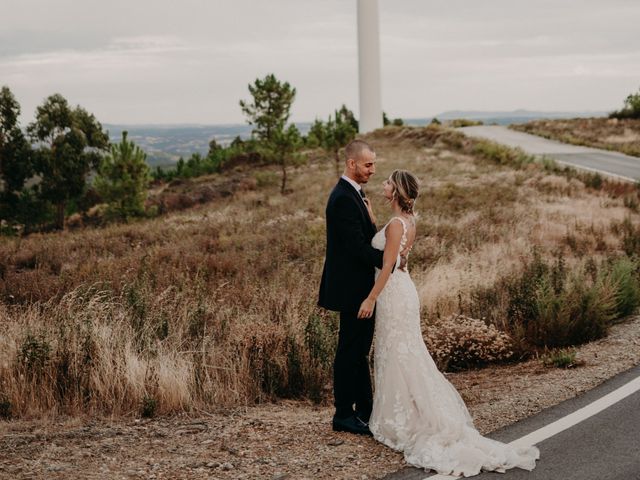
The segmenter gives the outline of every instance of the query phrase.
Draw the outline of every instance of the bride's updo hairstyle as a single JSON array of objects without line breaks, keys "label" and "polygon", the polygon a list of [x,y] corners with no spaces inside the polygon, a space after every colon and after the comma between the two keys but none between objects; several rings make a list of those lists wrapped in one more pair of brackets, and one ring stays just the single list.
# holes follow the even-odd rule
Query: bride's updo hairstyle
[{"label": "bride's updo hairstyle", "polygon": [[397,199],[400,207],[403,212],[409,214],[414,214],[414,205],[419,193],[419,183],[416,177],[411,173],[405,170],[394,170],[390,176],[390,180],[394,188],[394,195]]}]

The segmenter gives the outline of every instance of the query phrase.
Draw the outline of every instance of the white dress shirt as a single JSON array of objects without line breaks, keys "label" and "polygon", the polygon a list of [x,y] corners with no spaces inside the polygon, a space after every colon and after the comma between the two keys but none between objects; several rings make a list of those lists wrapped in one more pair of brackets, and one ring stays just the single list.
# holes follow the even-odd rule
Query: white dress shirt
[{"label": "white dress shirt", "polygon": [[353,186],[353,189],[354,187],[360,196],[361,196],[360,191],[361,193],[362,188],[359,184],[350,178],[345,175],[342,175],[341,178],[343,179]]}]

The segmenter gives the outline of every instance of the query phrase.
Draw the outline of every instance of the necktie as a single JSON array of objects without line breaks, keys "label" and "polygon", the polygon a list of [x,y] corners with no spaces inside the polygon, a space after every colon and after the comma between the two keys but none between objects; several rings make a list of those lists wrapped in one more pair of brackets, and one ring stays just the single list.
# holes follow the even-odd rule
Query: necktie
[{"label": "necktie", "polygon": [[366,196],[365,193],[363,189],[360,189],[359,194],[360,192],[360,195],[363,199],[367,197]]}]

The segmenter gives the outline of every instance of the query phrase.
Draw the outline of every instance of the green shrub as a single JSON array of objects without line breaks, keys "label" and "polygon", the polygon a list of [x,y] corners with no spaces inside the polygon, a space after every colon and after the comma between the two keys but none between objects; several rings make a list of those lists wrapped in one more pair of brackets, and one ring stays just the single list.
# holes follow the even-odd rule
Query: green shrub
[{"label": "green shrub", "polygon": [[[544,261],[538,252],[534,250],[532,258],[519,274],[506,278],[489,288],[480,287],[470,294],[469,305],[461,305],[461,311],[468,311],[477,316],[486,316],[490,322],[501,326],[510,334],[515,343],[514,350],[525,352],[539,347],[556,348],[585,343],[605,336],[612,321],[633,313],[640,304],[640,286],[638,278],[638,261],[634,258],[623,257],[610,259],[597,264],[589,258],[569,272],[562,257],[562,252],[557,252],[553,260]],[[506,305],[502,311],[495,305]]]},{"label": "green shrub", "polygon": [[601,274],[597,281],[593,282],[586,268],[578,268],[568,280],[562,260],[558,257],[554,265],[548,265],[537,257],[516,282],[511,301],[512,321],[520,322],[526,339],[534,345],[541,347],[558,347],[581,344],[604,336],[611,322],[617,315],[616,286],[606,277]]},{"label": "green shrub", "polygon": [[542,359],[543,364],[548,367],[565,368],[572,368],[584,364],[576,359],[577,350],[567,349],[560,349],[544,355]]},{"label": "green shrub", "polygon": [[624,106],[621,110],[610,113],[609,117],[621,119],[630,118],[640,119],[640,90],[636,93],[632,93],[627,96],[624,102]]},{"label": "green shrub", "polygon": [[259,187],[263,187],[274,186],[279,183],[279,179],[277,173],[273,171],[258,171],[254,173],[258,188]]},{"label": "green shrub", "polygon": [[582,176],[582,180],[585,185],[589,188],[594,188],[592,189],[599,190],[603,185],[603,176],[598,173],[587,173]]},{"label": "green shrub", "polygon": [[305,374],[305,381],[309,397],[316,402],[322,401],[324,394],[324,387],[330,379],[337,341],[338,321],[336,314],[326,311],[316,310],[309,317],[304,332],[305,348],[309,357]]},{"label": "green shrub", "polygon": [[627,195],[623,198],[623,202],[624,206],[634,212],[638,212],[639,206],[640,208],[640,202],[639,204],[637,193],[635,193],[631,195]]},{"label": "green shrub", "polygon": [[522,168],[528,164],[535,162],[535,157],[527,154],[519,148],[512,148],[493,142],[485,140],[478,140],[473,147],[472,153],[492,162],[500,165],[507,166],[518,169]]},{"label": "green shrub", "polygon": [[476,126],[483,125],[483,121],[477,121],[461,118],[463,119],[454,119],[448,122],[447,122],[450,127],[455,128],[472,126]]},{"label": "green shrub", "polygon": [[11,418],[11,413],[12,405],[9,399],[3,396],[0,396],[0,419],[7,419]]},{"label": "green shrub", "polygon": [[29,373],[41,373],[44,368],[47,364],[50,358],[51,346],[44,336],[37,337],[31,334],[27,334],[18,353],[20,362]]},{"label": "green shrub", "polygon": [[145,396],[142,401],[140,413],[143,418],[153,418],[156,414],[158,403],[156,399],[150,396]]},{"label": "green shrub", "polygon": [[640,255],[640,228],[635,227],[628,216],[624,221],[619,224],[611,225],[615,233],[622,233],[622,248],[629,257],[636,255],[636,256]]},{"label": "green shrub", "polygon": [[584,343],[604,336],[611,321],[615,316],[615,294],[611,284],[604,281],[590,282],[587,273],[584,269],[575,272],[568,282],[553,272],[558,270],[550,267],[548,274],[540,278],[535,294],[535,306],[532,317],[527,325],[527,338],[537,346],[557,347]]},{"label": "green shrub", "polygon": [[638,280],[638,261],[626,257],[622,257],[613,261],[608,274],[612,283],[616,289],[616,312],[618,317],[623,317],[632,314],[640,304],[640,284]]}]

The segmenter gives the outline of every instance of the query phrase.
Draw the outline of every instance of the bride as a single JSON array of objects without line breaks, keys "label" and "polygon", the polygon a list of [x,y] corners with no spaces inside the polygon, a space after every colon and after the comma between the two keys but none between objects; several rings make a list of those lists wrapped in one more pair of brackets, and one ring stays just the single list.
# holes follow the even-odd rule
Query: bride
[{"label": "bride", "polygon": [[413,207],[418,194],[418,181],[410,172],[396,169],[383,184],[383,195],[389,201],[393,211],[393,218],[372,238],[372,247],[385,250],[382,270],[376,269],[376,281],[368,297],[362,302],[357,318],[370,318],[376,308],[374,371],[375,388],[373,410],[368,424],[375,439],[398,451],[403,451],[406,462],[420,468],[436,470],[440,474],[471,476],[478,474],[481,470],[502,472],[512,467],[533,470],[540,451],[535,447],[518,448],[481,436],[474,426],[471,416],[458,392],[438,370],[423,341],[420,324],[420,307],[416,288],[407,270],[391,269],[400,262],[399,253],[409,251],[417,237]]}]

